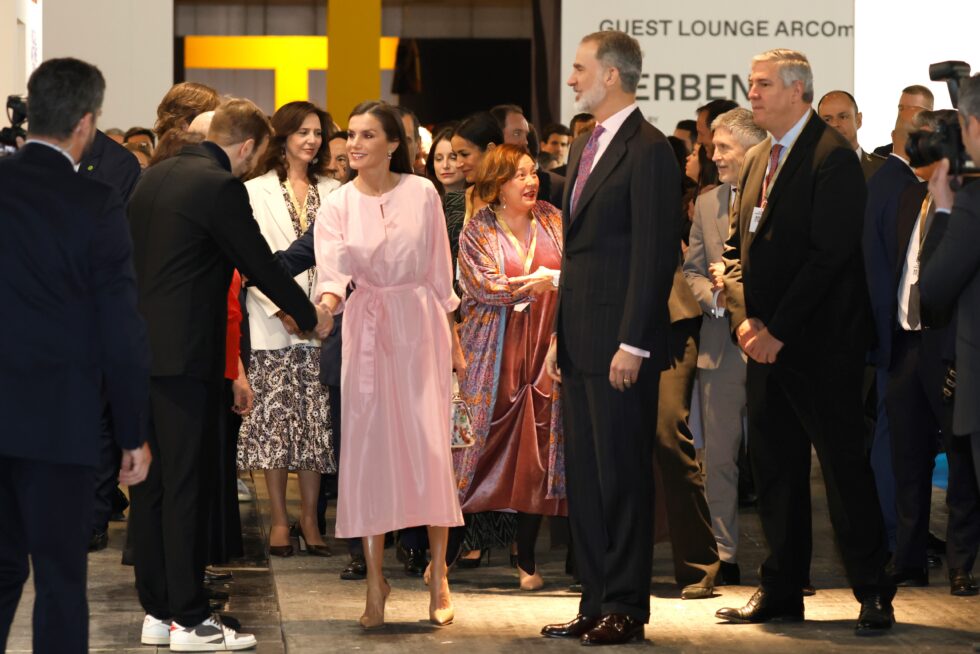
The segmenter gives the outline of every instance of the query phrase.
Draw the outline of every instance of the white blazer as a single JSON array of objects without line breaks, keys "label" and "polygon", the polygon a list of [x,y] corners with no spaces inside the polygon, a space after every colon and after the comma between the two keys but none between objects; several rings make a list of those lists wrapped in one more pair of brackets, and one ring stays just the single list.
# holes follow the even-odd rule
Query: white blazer
[{"label": "white blazer", "polygon": [[[263,235],[273,252],[287,249],[297,238],[276,170],[270,171],[245,183],[253,213]],[[305,339],[289,334],[275,315],[280,309],[255,286],[248,288],[247,296],[251,349],[256,350],[275,350],[295,345],[320,346],[318,339]],[[325,202],[328,195],[341,185],[335,180],[321,177],[317,184],[321,205]],[[305,270],[294,278],[296,282],[311,298],[316,285],[315,270],[311,284],[310,277]]]}]

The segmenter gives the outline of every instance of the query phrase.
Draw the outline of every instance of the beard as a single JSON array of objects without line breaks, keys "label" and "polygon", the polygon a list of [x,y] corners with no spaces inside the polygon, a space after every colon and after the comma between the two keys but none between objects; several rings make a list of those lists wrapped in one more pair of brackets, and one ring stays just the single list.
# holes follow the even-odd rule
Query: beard
[{"label": "beard", "polygon": [[593,113],[595,108],[607,97],[606,89],[598,83],[594,83],[592,87],[586,90],[581,92],[579,97],[574,103],[575,110],[580,113]]}]

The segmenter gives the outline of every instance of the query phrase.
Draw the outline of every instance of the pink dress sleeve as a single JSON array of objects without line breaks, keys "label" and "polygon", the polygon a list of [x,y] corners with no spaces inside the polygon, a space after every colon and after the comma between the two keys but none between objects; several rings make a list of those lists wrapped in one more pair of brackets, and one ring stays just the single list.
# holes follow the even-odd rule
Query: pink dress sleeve
[{"label": "pink dress sleeve", "polygon": [[440,197],[434,187],[430,184],[426,184],[425,189],[426,219],[428,223],[428,252],[429,268],[427,274],[427,281],[434,292],[437,300],[443,308],[446,313],[454,312],[459,305],[460,301],[453,288],[453,275],[451,254],[445,217]]},{"label": "pink dress sleeve", "polygon": [[344,206],[339,200],[343,194],[332,194],[334,202],[329,200],[322,205],[314,227],[314,246],[318,275],[318,282],[314,296],[318,304],[323,293],[330,293],[339,297],[340,301],[334,310],[335,315],[343,312],[346,296],[346,291],[352,276],[343,227],[342,212]]}]

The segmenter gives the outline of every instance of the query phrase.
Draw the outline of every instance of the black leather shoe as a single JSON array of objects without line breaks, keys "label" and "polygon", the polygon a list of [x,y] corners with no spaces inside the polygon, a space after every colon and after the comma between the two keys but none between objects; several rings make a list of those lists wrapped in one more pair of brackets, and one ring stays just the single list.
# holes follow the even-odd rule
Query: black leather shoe
[{"label": "black leather shoe", "polygon": [[792,622],[798,622],[804,620],[804,610],[802,599],[796,601],[780,602],[775,601],[764,589],[759,588],[743,608],[721,608],[715,614],[717,618],[738,624],[761,623],[773,621]]},{"label": "black leather shoe", "polygon": [[590,617],[578,614],[572,621],[565,623],[547,625],[540,631],[543,636],[551,638],[580,638],[587,632],[597,625],[599,621],[599,617]]},{"label": "black leather shoe", "polygon": [[106,531],[93,531],[88,547],[88,552],[95,552],[107,548],[108,544],[108,535]]},{"label": "black leather shoe", "polygon": [[879,594],[862,600],[860,614],[855,629],[855,634],[859,636],[869,636],[880,635],[890,630],[895,622],[893,609],[890,602],[885,602]]},{"label": "black leather shoe", "polygon": [[714,590],[713,586],[705,586],[692,584],[684,587],[681,593],[681,599],[686,600],[706,599],[714,596]]},{"label": "black leather shoe", "polygon": [[804,597],[810,597],[815,595],[817,591],[816,590],[812,583],[809,582],[803,586],[801,592]]},{"label": "black leather shoe", "polygon": [[741,585],[740,568],[737,563],[732,563],[721,561],[718,577],[716,580],[716,585],[721,585],[734,586]]},{"label": "black leather shoe", "polygon": [[633,642],[642,642],[644,638],[644,623],[628,615],[615,613],[604,615],[597,625],[581,636],[581,644],[585,646],[600,645],[618,645]]},{"label": "black leather shoe", "polygon": [[972,596],[977,595],[980,591],[971,573],[962,569],[952,569],[949,573],[951,594],[955,596]]},{"label": "black leather shoe", "polygon": [[568,592],[578,594],[582,594],[583,590],[583,586],[582,586],[581,582],[576,581],[570,584],[568,588]]},{"label": "black leather shoe", "polygon": [[399,546],[402,555],[398,557],[403,560],[405,573],[410,576],[422,577],[428,564],[428,559],[424,549],[405,549]]},{"label": "black leather shoe", "polygon": [[341,580],[362,580],[366,578],[366,562],[363,555],[353,555],[348,564],[340,574]]},{"label": "black leather shoe", "polygon": [[902,568],[892,571],[890,577],[891,581],[897,586],[904,587],[924,587],[929,585],[928,574],[928,569],[924,568]]}]

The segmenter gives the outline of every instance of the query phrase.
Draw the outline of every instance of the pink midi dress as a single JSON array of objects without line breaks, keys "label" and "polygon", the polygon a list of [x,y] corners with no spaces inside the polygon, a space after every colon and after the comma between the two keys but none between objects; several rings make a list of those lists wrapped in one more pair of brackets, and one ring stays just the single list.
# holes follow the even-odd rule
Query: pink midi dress
[{"label": "pink midi dress", "polygon": [[463,525],[452,464],[449,429],[451,405],[451,337],[446,315],[460,303],[453,290],[450,250],[440,197],[428,179],[403,174],[394,189],[380,197],[368,196],[349,183],[327,196],[314,227],[318,282],[315,298],[329,292],[343,299],[352,280],[355,291],[335,309],[344,312],[341,383],[342,437],[336,529],[336,538],[368,536],[419,525],[452,526]]}]

